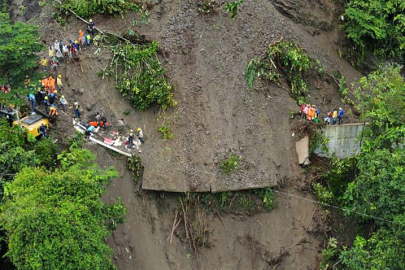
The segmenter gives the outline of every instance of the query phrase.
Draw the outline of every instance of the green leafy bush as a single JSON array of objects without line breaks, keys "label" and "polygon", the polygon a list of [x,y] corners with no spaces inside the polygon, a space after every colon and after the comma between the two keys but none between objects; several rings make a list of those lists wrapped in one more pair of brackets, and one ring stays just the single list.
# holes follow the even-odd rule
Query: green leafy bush
[{"label": "green leafy bush", "polygon": [[227,11],[229,15],[232,20],[236,20],[236,17],[238,13],[240,6],[245,0],[237,0],[226,4],[225,6],[226,10]]},{"label": "green leafy bush", "polygon": [[178,103],[173,98],[172,88],[165,78],[165,73],[157,56],[158,46],[157,41],[150,44],[138,46],[128,43],[111,46],[112,59],[111,64],[106,72],[107,74],[116,78],[116,87],[124,97],[128,99],[135,108],[143,111],[150,107],[153,103],[158,103],[164,110],[169,106],[174,106]]},{"label": "green leafy bush", "polygon": [[303,73],[311,69],[315,69],[319,67],[319,62],[312,59],[300,48],[292,42],[280,41],[268,47],[266,55],[260,59],[255,58],[250,61],[245,72],[245,80],[249,88],[253,88],[253,83],[257,77],[261,77],[278,84],[281,77],[279,70],[284,73],[291,87],[291,95],[297,100],[305,100],[305,96],[308,91],[306,83],[303,78]]},{"label": "green leafy bush", "polygon": [[232,171],[237,169],[239,164],[240,156],[239,156],[235,154],[231,154],[230,157],[225,160],[224,161],[221,165],[221,169],[226,173],[228,173]]},{"label": "green leafy bush", "polygon": [[350,0],[345,11],[346,22],[343,27],[346,33],[347,37],[353,41],[357,47],[360,54],[360,60],[366,56],[367,50],[371,50],[377,56],[384,58],[390,58],[404,64],[405,48],[405,2],[402,0]]},{"label": "green leafy bush", "polygon": [[127,0],[69,0],[65,0],[60,8],[64,13],[67,13],[66,9],[70,9],[77,13],[80,16],[84,17],[88,17],[97,14],[104,14],[108,15],[121,14],[121,15],[130,10],[139,11],[140,9],[133,1]]},{"label": "green leafy bush", "polygon": [[332,202],[334,197],[332,192],[326,187],[321,184],[322,183],[315,183],[312,185],[316,193],[317,198],[322,202],[328,204]]},{"label": "green leafy bush", "polygon": [[160,133],[161,131],[162,137],[164,141],[173,139],[174,134],[173,133],[170,129],[170,127],[168,126],[161,126],[157,128]]},{"label": "green leafy bush", "polygon": [[142,165],[141,158],[138,156],[132,155],[134,156],[129,157],[127,161],[127,167],[132,173],[134,177],[134,181],[136,182],[140,179],[141,175],[141,171],[143,167]]},{"label": "green leafy bush", "polygon": [[333,269],[332,267],[335,263],[336,261],[339,257],[340,250],[338,248],[338,243],[336,238],[332,237],[328,239],[328,244],[326,249],[322,250],[322,258],[320,264],[320,270],[326,270]]}]

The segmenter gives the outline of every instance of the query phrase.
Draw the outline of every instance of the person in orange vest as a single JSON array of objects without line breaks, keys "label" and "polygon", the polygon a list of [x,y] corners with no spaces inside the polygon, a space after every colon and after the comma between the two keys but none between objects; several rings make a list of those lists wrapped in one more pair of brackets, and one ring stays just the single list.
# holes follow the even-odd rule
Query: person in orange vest
[{"label": "person in orange vest", "polygon": [[79,33],[79,40],[83,39],[81,38],[84,37],[84,33],[80,28]]},{"label": "person in orange vest", "polygon": [[310,121],[313,121],[315,117],[316,110],[315,109],[315,105],[313,105],[309,107],[307,115],[308,117],[306,118]]},{"label": "person in orange vest", "polygon": [[58,116],[58,112],[56,107],[53,103],[50,107],[49,111],[49,115],[52,116]]},{"label": "person in orange vest", "polygon": [[42,81],[42,84],[45,88],[48,92],[49,86],[49,82],[48,77],[47,79],[45,75]]},{"label": "person in orange vest", "polygon": [[48,80],[49,90],[52,94],[55,90],[55,80],[51,75]]}]

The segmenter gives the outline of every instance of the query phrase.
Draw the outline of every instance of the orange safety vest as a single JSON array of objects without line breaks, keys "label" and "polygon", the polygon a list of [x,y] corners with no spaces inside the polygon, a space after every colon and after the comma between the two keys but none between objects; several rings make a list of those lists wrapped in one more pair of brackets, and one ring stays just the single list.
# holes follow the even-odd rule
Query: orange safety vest
[{"label": "orange safety vest", "polygon": [[98,122],[94,121],[92,122],[90,122],[89,125],[92,126],[97,127],[98,126]]},{"label": "orange safety vest", "polygon": [[47,90],[49,86],[49,82],[47,78],[46,78],[42,80],[42,84],[44,85]]}]

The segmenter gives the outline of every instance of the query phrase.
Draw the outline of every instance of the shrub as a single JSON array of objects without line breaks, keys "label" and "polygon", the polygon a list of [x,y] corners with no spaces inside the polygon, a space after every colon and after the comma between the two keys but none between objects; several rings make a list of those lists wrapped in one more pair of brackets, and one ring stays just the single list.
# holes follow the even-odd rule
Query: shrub
[{"label": "shrub", "polygon": [[243,0],[239,0],[232,2],[228,3],[225,5],[226,11],[227,11],[229,15],[232,20],[236,20],[236,17],[241,4],[245,1]]},{"label": "shrub", "polygon": [[64,10],[71,9],[80,16],[84,17],[88,17],[97,14],[105,14],[107,15],[122,14],[130,10],[140,11],[140,9],[133,1],[127,0],[100,0],[96,1],[92,0],[64,0],[61,9]]},{"label": "shrub", "polygon": [[170,129],[170,127],[168,126],[160,126],[162,127],[158,127],[158,131],[161,132],[163,140],[165,141],[169,139],[169,140],[173,139],[174,134],[173,133]]},{"label": "shrub", "polygon": [[158,46],[157,42],[153,42],[145,45],[135,45],[128,43],[111,46],[111,52],[113,56],[110,66],[104,74],[116,77],[116,88],[120,91],[123,96],[129,100],[133,107],[142,111],[148,109],[152,104],[156,103],[161,105],[164,110],[169,106],[174,106],[178,103],[173,98],[172,88],[165,78],[165,73],[157,56]]},{"label": "shrub", "polygon": [[315,69],[319,70],[319,62],[311,58],[300,48],[292,42],[280,41],[274,44],[269,46],[265,56],[260,59],[255,58],[250,61],[245,72],[245,80],[249,88],[253,88],[253,83],[257,77],[261,77],[278,84],[281,77],[278,69],[282,71],[286,76],[291,88],[291,94],[297,101],[301,100],[305,100],[305,96],[308,91],[306,83],[303,78],[303,73],[311,69]]},{"label": "shrub", "polygon": [[141,175],[141,171],[143,167],[142,165],[141,158],[138,156],[133,155],[127,159],[127,167],[132,173],[134,177],[134,181],[136,182],[140,179]]},{"label": "shrub", "polygon": [[224,161],[221,166],[221,169],[226,173],[228,173],[232,171],[237,169],[239,160],[240,160],[240,156],[233,154],[231,154],[230,157],[225,160]]}]

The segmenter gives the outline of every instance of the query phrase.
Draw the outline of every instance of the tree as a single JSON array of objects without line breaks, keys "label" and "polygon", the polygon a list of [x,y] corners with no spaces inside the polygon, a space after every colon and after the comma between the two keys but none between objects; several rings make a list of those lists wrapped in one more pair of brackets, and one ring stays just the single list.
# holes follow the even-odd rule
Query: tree
[{"label": "tree", "polygon": [[8,94],[0,93],[0,101],[3,103],[7,102],[15,104],[21,102],[19,99],[21,94],[25,96],[24,86],[25,76],[29,74],[32,78],[35,74],[35,68],[37,67],[39,59],[37,53],[41,51],[44,46],[40,41],[38,27],[20,22],[12,23],[7,13],[0,13],[0,84],[5,83],[11,85],[12,91]]},{"label": "tree", "polygon": [[122,203],[107,205],[101,201],[101,195],[106,192],[105,185],[111,178],[116,176],[116,172],[112,170],[102,171],[94,163],[94,157],[88,150],[72,147],[69,151],[65,151],[60,159],[72,166],[59,168],[52,172],[42,168],[26,168],[21,170],[12,182],[5,186],[5,203],[1,206],[0,223],[2,227],[6,232],[9,250],[6,254],[18,269],[65,270],[76,269],[80,270],[101,269],[114,269],[111,260],[112,251],[104,241],[109,234],[109,228],[114,229],[116,224],[122,222],[125,214],[125,209]]},{"label": "tree", "polygon": [[366,237],[357,236],[351,249],[341,253],[340,259],[345,269],[361,270],[372,269],[383,269],[396,270],[405,269],[405,229],[403,225],[405,220],[405,149],[399,145],[404,142],[405,126],[404,118],[405,112],[405,83],[400,74],[400,67],[389,66],[373,73],[360,81],[360,86],[356,93],[358,100],[357,108],[361,110],[363,120],[369,123],[364,129],[362,149],[357,158],[357,174],[354,180],[348,184],[343,198],[350,213],[361,213],[367,215],[366,219],[373,221],[375,225],[375,231]]},{"label": "tree", "polygon": [[347,20],[344,27],[347,37],[352,40],[358,47],[363,58],[369,48],[377,56],[385,58],[391,58],[401,63],[404,63],[405,33],[405,2],[402,0],[350,0],[344,13]]}]

